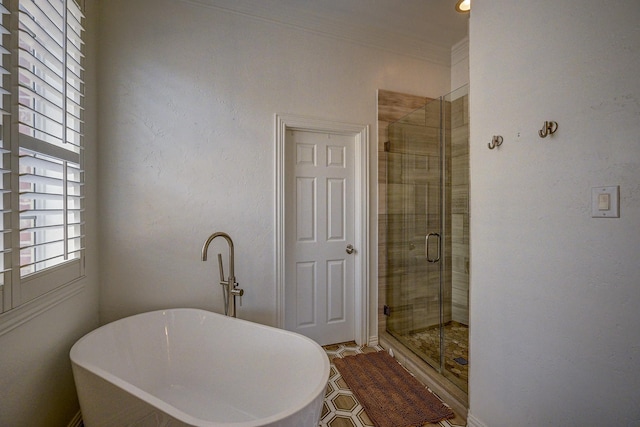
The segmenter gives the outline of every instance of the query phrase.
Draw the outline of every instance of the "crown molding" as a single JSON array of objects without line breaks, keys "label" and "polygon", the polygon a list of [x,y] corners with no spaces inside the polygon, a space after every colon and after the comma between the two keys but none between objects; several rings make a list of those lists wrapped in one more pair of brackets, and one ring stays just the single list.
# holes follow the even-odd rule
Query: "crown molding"
[{"label": "crown molding", "polygon": [[391,29],[383,29],[373,26],[358,24],[347,19],[341,20],[311,12],[292,8],[272,8],[267,3],[254,0],[180,0],[191,4],[215,9],[267,22],[284,27],[307,32],[320,36],[331,38],[372,48],[407,56],[441,65],[450,66],[452,54],[450,47],[431,43],[396,32]]}]

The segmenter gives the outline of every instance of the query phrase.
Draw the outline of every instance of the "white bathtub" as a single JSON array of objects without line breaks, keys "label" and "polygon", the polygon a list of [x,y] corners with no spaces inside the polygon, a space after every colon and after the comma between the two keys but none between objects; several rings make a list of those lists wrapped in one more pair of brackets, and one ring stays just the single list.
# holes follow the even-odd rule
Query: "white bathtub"
[{"label": "white bathtub", "polygon": [[116,321],[101,327],[83,337],[72,347],[70,355],[83,418],[85,426],[169,426],[252,427],[257,426],[314,427],[318,425],[329,374],[329,361],[322,347],[306,337],[278,329],[197,309],[171,309],[140,314]]}]

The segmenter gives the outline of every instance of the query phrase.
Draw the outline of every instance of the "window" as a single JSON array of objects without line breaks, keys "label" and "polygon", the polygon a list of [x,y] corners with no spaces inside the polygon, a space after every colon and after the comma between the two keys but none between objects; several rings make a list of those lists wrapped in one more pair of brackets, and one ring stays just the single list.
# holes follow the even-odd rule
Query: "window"
[{"label": "window", "polygon": [[2,81],[0,92],[2,116],[0,148],[0,168],[2,172],[1,228],[2,232],[2,258],[0,262],[0,312],[14,308],[78,278],[84,274],[84,241],[83,100],[84,96],[83,67],[83,16],[81,7],[76,0],[0,0],[2,45],[0,49]]}]

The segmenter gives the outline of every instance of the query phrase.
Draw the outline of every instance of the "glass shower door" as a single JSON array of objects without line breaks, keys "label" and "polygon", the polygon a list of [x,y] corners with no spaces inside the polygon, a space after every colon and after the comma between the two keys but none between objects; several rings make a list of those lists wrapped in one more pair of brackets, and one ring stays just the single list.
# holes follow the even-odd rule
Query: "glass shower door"
[{"label": "glass shower door", "polygon": [[440,335],[442,295],[441,288],[442,275],[440,258],[441,248],[442,197],[441,126],[441,99],[430,102],[422,108],[411,113],[388,127],[389,141],[385,149],[387,153],[387,234],[386,238],[387,252],[387,304],[388,308],[387,331],[439,371],[441,363],[441,339]]}]

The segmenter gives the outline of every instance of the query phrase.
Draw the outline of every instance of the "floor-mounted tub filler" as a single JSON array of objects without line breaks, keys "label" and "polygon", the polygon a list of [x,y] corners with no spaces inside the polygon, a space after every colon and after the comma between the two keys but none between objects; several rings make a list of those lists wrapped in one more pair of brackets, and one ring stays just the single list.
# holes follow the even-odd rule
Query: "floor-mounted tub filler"
[{"label": "floor-mounted tub filler", "polygon": [[310,339],[294,333],[198,309],[170,309],[139,314],[107,324],[84,336],[72,347],[70,355],[84,423],[86,427],[107,426],[160,426],[255,427],[259,426],[314,427],[318,425],[329,374],[329,361],[323,349]]}]

